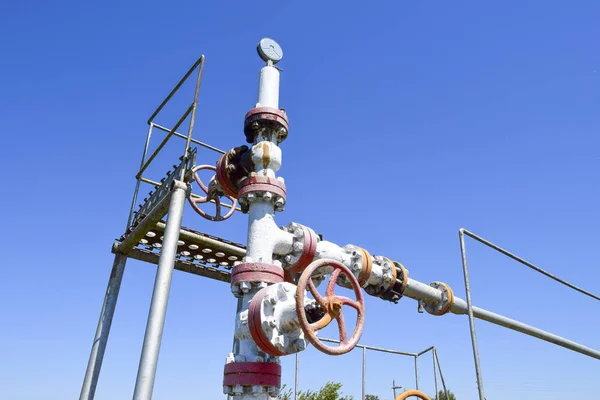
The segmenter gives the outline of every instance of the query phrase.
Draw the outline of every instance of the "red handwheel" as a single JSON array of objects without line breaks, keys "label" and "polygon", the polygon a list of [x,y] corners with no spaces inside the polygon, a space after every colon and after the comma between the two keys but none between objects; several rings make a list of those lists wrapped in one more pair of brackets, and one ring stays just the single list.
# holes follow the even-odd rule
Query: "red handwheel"
[{"label": "red handwheel", "polygon": [[[193,175],[196,182],[205,195],[197,197],[190,195],[188,199],[191,205],[197,213],[206,219],[213,221],[221,221],[227,219],[235,212],[237,204],[237,200],[233,197],[223,193],[223,196],[229,199],[232,203],[231,208],[223,216],[222,209],[223,205],[220,198],[220,193],[213,189],[211,185],[214,180],[208,186],[203,183],[198,173],[201,170],[207,170],[216,171],[216,167],[209,165],[200,165],[193,168]],[[215,215],[210,215],[199,207],[199,204],[209,203],[213,199],[216,206],[216,211]]]},{"label": "red handwheel", "polygon": [[[323,259],[312,262],[303,272],[298,282],[296,294],[296,309],[301,327],[307,339],[319,350],[328,355],[341,355],[350,351],[357,345],[364,328],[364,300],[359,283],[350,270],[340,262],[329,259]],[[316,335],[317,331],[329,325],[335,318],[338,325],[340,345],[336,346],[325,345]],[[311,278],[312,274],[319,268],[326,266],[334,267],[326,288],[326,295],[322,296],[317,290]],[[325,314],[320,320],[312,323],[308,321],[304,305],[307,288]],[[354,292],[356,300],[334,294],[335,287],[340,274],[344,275],[350,283],[351,288]],[[342,309],[345,305],[354,308],[357,313],[357,322],[351,337],[347,338],[347,331]]]}]

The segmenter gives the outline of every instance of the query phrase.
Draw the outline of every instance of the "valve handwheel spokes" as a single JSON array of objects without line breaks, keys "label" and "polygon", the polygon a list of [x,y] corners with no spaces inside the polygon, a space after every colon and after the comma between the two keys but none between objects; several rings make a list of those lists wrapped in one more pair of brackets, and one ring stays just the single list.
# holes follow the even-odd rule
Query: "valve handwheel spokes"
[{"label": "valve handwheel spokes", "polygon": [[[338,261],[327,259],[313,261],[303,272],[298,282],[296,294],[296,309],[301,327],[307,339],[319,350],[330,355],[341,355],[350,351],[357,345],[364,328],[364,300],[361,289],[357,279],[348,268]],[[327,346],[315,336],[317,331],[329,325],[335,319],[338,325],[340,345],[336,346]],[[334,267],[326,288],[326,293],[323,297],[317,290],[311,278],[313,273],[319,268],[326,266]],[[320,320],[310,323],[304,307],[305,303],[306,289],[310,292],[325,314]],[[340,274],[344,275],[350,283],[351,288],[354,292],[356,300],[334,294],[335,287]],[[343,306],[348,306],[355,309],[357,313],[357,322],[352,335],[348,338],[345,319],[342,310]]]},{"label": "valve handwheel spokes", "polygon": [[[190,195],[188,198],[189,202],[196,212],[206,219],[213,221],[221,221],[227,219],[235,212],[237,205],[237,201],[236,199],[217,190],[212,186],[216,184],[214,177],[211,181],[208,186],[203,183],[198,173],[199,171],[204,170],[216,171],[216,167],[209,165],[197,165],[192,170],[194,179],[205,195],[197,197]],[[213,199],[216,206],[216,211],[215,215],[209,214],[200,208],[199,204],[209,203]],[[226,197],[232,202],[231,207],[225,214],[221,213],[224,206],[221,201],[221,197]]]}]

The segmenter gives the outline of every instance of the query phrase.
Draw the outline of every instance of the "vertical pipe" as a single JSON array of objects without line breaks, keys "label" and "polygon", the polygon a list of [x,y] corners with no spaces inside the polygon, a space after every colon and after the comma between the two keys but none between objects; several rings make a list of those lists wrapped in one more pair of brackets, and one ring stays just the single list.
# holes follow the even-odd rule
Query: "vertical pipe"
[{"label": "vertical pipe", "polygon": [[449,394],[445,384],[445,380],[444,380],[442,371],[441,366],[437,352],[437,349],[434,349],[435,359],[437,364],[440,377],[444,391],[444,392],[446,395],[446,400],[449,400]]},{"label": "vertical pipe", "polygon": [[150,400],[152,395],[166,312],[172,277],[177,250],[178,242],[186,196],[186,184],[175,180],[164,235],[150,308],[134,393],[133,400]]},{"label": "vertical pipe", "polygon": [[396,387],[395,380],[393,380],[393,396],[395,400],[396,397]]},{"label": "vertical pipe", "polygon": [[94,339],[80,395],[80,400],[93,400],[101,368],[111,326],[115,310],[127,258],[124,253],[116,252],[109,280]]},{"label": "vertical pipe", "polygon": [[463,229],[459,229],[459,238],[460,244],[464,279],[466,294],[467,310],[469,321],[470,330],[472,345],[476,376],[478,388],[479,400],[485,400],[480,364],[475,328],[471,294],[468,272],[464,235]]},{"label": "vertical pipe", "polygon": [[361,400],[366,400],[366,351],[367,351],[366,347],[363,347],[362,368],[362,395]]},{"label": "vertical pipe", "polygon": [[415,382],[416,380],[415,389],[417,390],[419,389],[419,385],[418,368],[418,356],[416,356],[414,357],[415,375]]},{"label": "vertical pipe", "polygon": [[[437,373],[436,366],[435,351],[435,347],[432,352],[433,367],[434,375],[435,398],[435,400],[440,400],[439,397],[438,386]],[[450,399],[445,399],[448,400]]]},{"label": "vertical pipe", "polygon": [[[133,214],[137,200],[141,181],[141,177],[137,179],[135,188],[129,215],[126,230],[130,227],[133,218]],[[149,129],[147,135],[142,157],[140,165],[140,170],[144,166],[148,150],[152,132],[154,125],[153,123],[149,123]]]},{"label": "vertical pipe", "polygon": [[295,356],[296,357],[295,362],[295,377],[294,396],[294,400],[298,400],[298,393],[299,373],[299,353],[296,353]]}]

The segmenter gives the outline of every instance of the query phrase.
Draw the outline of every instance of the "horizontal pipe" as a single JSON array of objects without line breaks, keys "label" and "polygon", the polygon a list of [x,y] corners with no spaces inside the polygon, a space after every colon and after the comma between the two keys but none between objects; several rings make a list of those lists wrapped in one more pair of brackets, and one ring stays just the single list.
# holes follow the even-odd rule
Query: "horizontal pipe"
[{"label": "horizontal pipe", "polygon": [[[598,351],[575,342],[540,329],[478,307],[473,307],[473,314],[475,318],[481,319],[500,326],[549,342],[590,357],[600,359],[600,351]],[[409,278],[406,290],[405,289],[404,296],[432,304],[436,304],[440,302],[442,298],[442,291],[430,286]],[[455,296],[453,304],[450,309],[450,312],[460,315],[467,315],[467,304],[465,300]]]},{"label": "horizontal pipe", "polygon": [[[415,357],[418,355],[415,353],[411,353],[394,350],[376,347],[366,345],[358,344],[355,347],[381,352],[402,355]],[[338,345],[341,341],[332,339],[325,338],[317,338],[321,341],[332,343],[337,343]]]}]

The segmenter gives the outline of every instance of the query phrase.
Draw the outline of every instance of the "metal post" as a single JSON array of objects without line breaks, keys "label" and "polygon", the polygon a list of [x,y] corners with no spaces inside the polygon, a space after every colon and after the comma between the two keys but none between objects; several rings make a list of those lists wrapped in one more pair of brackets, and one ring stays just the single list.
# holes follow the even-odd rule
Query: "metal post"
[{"label": "metal post", "polygon": [[485,400],[480,364],[475,328],[473,310],[469,280],[464,237],[462,228],[459,232],[459,238],[461,250],[461,254],[463,269],[465,287],[466,293],[467,311],[469,322],[472,345],[476,376],[478,388],[479,400]]},{"label": "metal post", "polygon": [[[439,399],[438,398],[438,386],[437,373],[436,366],[435,351],[435,347],[432,352],[433,367],[434,375],[434,379],[435,395],[435,399],[437,400],[441,400]],[[448,400],[450,399],[445,399]]]},{"label": "metal post", "polygon": [[299,353],[296,353],[295,356],[295,377],[294,396],[294,400],[298,400],[298,392],[299,372]]},{"label": "metal post", "polygon": [[449,394],[445,384],[442,371],[441,366],[437,352],[437,348],[433,350],[435,357],[435,358],[439,372],[440,377],[444,391],[444,392],[446,395],[446,400],[449,400]]},{"label": "metal post", "polygon": [[179,235],[187,191],[187,185],[179,181],[174,181],[173,189],[164,236],[151,303],[137,377],[133,400],[150,400],[152,395],[166,312],[172,277],[177,250]]},{"label": "metal post", "polygon": [[417,390],[419,389],[419,385],[418,370],[418,356],[415,356],[414,360],[415,368],[415,379],[416,383],[415,388]]},{"label": "metal post", "polygon": [[[140,178],[136,178],[136,185],[135,187],[127,225],[126,227],[126,231],[128,230],[132,222],[133,214],[137,200],[140,186],[141,180]],[[150,122],[149,127],[141,160],[140,167],[141,169],[145,163],[150,141],[152,132],[154,125]]]},{"label": "metal post", "polygon": [[395,400],[396,397],[396,387],[395,380],[393,380],[393,396]]},{"label": "metal post", "polygon": [[110,330],[115,310],[122,279],[127,258],[125,254],[116,252],[110,276],[93,343],[80,395],[80,400],[92,400],[94,397]]},{"label": "metal post", "polygon": [[367,351],[366,347],[363,347],[362,368],[362,400],[366,400],[366,351]]}]

